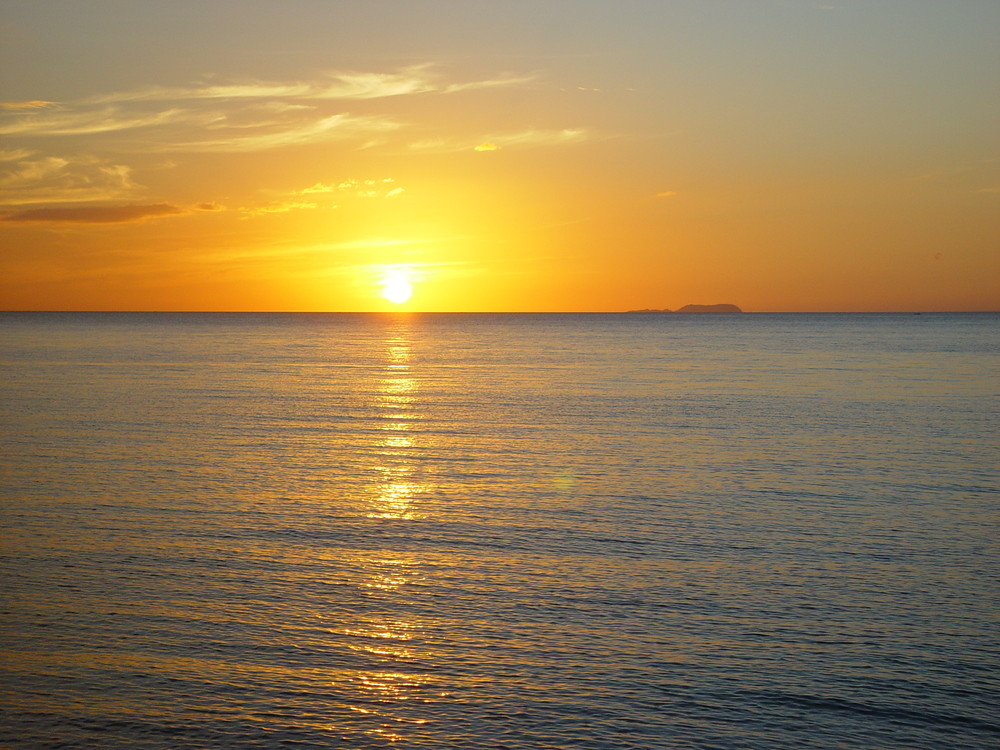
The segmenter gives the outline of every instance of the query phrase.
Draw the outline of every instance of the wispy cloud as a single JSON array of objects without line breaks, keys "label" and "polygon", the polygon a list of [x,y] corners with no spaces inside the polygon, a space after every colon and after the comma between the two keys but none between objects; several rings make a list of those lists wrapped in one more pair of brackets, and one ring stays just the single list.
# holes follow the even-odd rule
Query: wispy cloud
[{"label": "wispy cloud", "polygon": [[55,102],[40,100],[28,100],[30,101],[12,102],[0,102],[0,109],[5,110],[15,111],[34,110],[59,106]]},{"label": "wispy cloud", "polygon": [[0,220],[8,222],[52,222],[75,223],[123,223],[158,217],[181,214],[186,212],[183,208],[167,203],[158,203],[149,205],[97,206],[61,208],[44,208],[30,209],[7,215]]},{"label": "wispy cloud", "polygon": [[219,84],[201,83],[184,86],[151,86],[130,91],[114,92],[91,97],[82,101],[83,105],[102,105],[141,102],[177,102],[187,100],[226,99],[269,99],[300,98],[308,95],[313,87],[310,83],[275,83],[253,82],[237,84]]},{"label": "wispy cloud", "polygon": [[339,204],[332,202],[342,199],[388,199],[397,197],[405,192],[402,187],[396,186],[393,178],[371,179],[346,178],[338,182],[317,182],[310,186],[285,193],[282,200],[274,200],[257,205],[245,206],[238,209],[247,217],[306,209],[326,209],[337,208]]},{"label": "wispy cloud", "polygon": [[505,135],[498,135],[491,138],[490,142],[494,143],[501,147],[558,145],[573,144],[582,142],[588,138],[588,134],[586,130],[578,128],[576,129],[546,130],[528,130]]},{"label": "wispy cloud", "polygon": [[312,202],[298,201],[279,201],[275,202],[271,202],[256,206],[242,207],[238,210],[246,217],[270,214],[286,213],[294,210],[311,209],[317,208],[317,204]]},{"label": "wispy cloud", "polygon": [[238,152],[255,151],[369,135],[374,132],[385,132],[395,130],[400,124],[386,118],[367,116],[354,116],[344,113],[321,118],[313,121],[280,127],[264,127],[258,129],[267,131],[247,134],[245,129],[231,131],[224,137],[208,140],[185,141],[181,140],[161,146],[160,150],[166,151],[213,152]]},{"label": "wispy cloud", "polygon": [[284,82],[250,81],[227,83],[205,82],[173,87],[155,86],[123,92],[111,93],[90,98],[86,102],[96,104],[149,101],[269,99],[330,100],[366,100],[436,92],[449,94],[478,89],[517,85],[527,83],[535,79],[534,75],[504,75],[489,79],[448,83],[429,63],[407,67],[395,72],[336,71],[328,72],[311,81]]},{"label": "wispy cloud", "polygon": [[[311,108],[303,106],[255,106],[230,111],[198,110],[175,108],[154,112],[124,113],[117,107],[71,112],[58,111],[34,116],[22,116],[0,123],[0,135],[37,137],[42,136],[88,136],[146,129],[145,133],[134,135],[131,141],[119,139],[114,145],[117,150],[133,150],[171,152],[241,152],[263,150],[341,138],[364,137],[397,129],[400,125],[387,117],[354,115],[342,113],[318,117],[311,115]],[[207,132],[216,133],[214,138],[197,138]]]},{"label": "wispy cloud", "polygon": [[328,183],[318,182],[301,190],[293,191],[293,195],[351,195],[364,198],[393,197],[403,193],[404,189],[400,187],[393,187],[394,182],[392,178],[358,180],[354,178],[348,178],[337,183]]},{"label": "wispy cloud", "polygon": [[177,122],[183,119],[189,119],[189,113],[176,109],[130,115],[124,114],[117,108],[104,108],[99,110],[89,110],[70,112],[59,110],[37,114],[24,115],[5,123],[0,123],[0,134],[7,135],[58,136],[92,134],[114,132]]},{"label": "wispy cloud", "polygon": [[464,83],[451,84],[443,88],[444,93],[454,93],[471,90],[520,85],[530,83],[538,79],[534,73],[527,75],[510,75],[500,76],[496,78]]},{"label": "wispy cloud", "polygon": [[67,203],[118,200],[133,195],[138,187],[132,180],[130,168],[125,165],[112,163],[93,157],[76,157],[72,159],[56,156],[36,155],[26,150],[5,153],[9,158],[2,160],[11,164],[10,168],[0,174],[0,189],[3,193],[0,204],[10,206],[49,203]]},{"label": "wispy cloud", "polygon": [[429,66],[418,66],[406,69],[399,73],[342,73],[332,74],[328,83],[313,95],[318,99],[372,99],[432,92],[441,89],[440,84],[435,82],[429,72]]},{"label": "wispy cloud", "polygon": [[301,195],[320,194],[329,194],[336,193],[340,189],[338,185],[317,182],[311,186],[293,192],[296,194]]},{"label": "wispy cloud", "polygon": [[15,161],[19,161],[24,159],[33,155],[33,151],[26,149],[16,149],[6,150],[0,149],[0,162]]},{"label": "wispy cloud", "polygon": [[[387,117],[354,115],[342,113],[319,117],[303,115],[312,108],[295,106],[255,106],[251,109],[229,111],[173,109],[156,112],[125,114],[117,107],[77,112],[56,112],[35,116],[22,116],[0,124],[0,136],[88,136],[146,129],[146,133],[134,135],[131,141],[119,138],[113,146],[118,150],[132,150],[170,152],[249,152],[344,138],[370,138],[372,134],[389,132],[398,128],[399,124]],[[207,132],[217,134],[214,138],[197,138]]]},{"label": "wispy cloud", "polygon": [[[152,143],[158,150],[247,150],[297,144],[338,131],[370,134],[399,127],[390,118],[318,111],[310,117],[308,113],[336,101],[360,101],[432,93],[447,95],[478,89],[517,85],[532,80],[532,76],[502,76],[481,80],[449,82],[429,65],[419,65],[392,72],[331,72],[310,81],[288,82],[255,81],[228,83],[204,82],[181,86],[157,86],[129,91],[111,93],[59,104],[38,100],[0,104],[0,134],[31,137],[92,135],[148,129],[154,131],[141,141],[144,150]],[[236,128],[259,132],[239,138],[198,139],[191,130]]]},{"label": "wispy cloud", "polygon": [[450,152],[472,150],[483,152],[497,151],[504,148],[526,148],[575,144],[584,142],[590,138],[590,134],[584,129],[547,130],[526,130],[513,133],[491,135],[484,139],[470,142],[449,138],[428,139],[411,143],[409,147],[411,151],[438,152]]},{"label": "wispy cloud", "polygon": [[[6,193],[0,205],[15,206],[136,200],[142,188],[133,181],[132,172],[148,167],[151,155],[221,153],[243,154],[317,144],[340,143],[359,150],[399,141],[398,132],[417,125],[402,122],[366,101],[413,96],[457,96],[465,92],[523,85],[535,80],[535,75],[506,74],[460,81],[427,63],[390,71],[336,71],[297,81],[204,81],[178,86],[152,86],[57,103],[40,99],[0,103],[0,136],[6,136],[6,149],[0,152],[0,186]],[[413,145],[412,150],[459,151],[477,147],[481,150],[577,142],[587,137],[583,130],[527,131],[462,141],[449,140]],[[308,195],[398,198],[405,190],[395,184],[340,180],[328,186],[319,183],[294,195],[283,195],[273,206],[305,207]],[[247,209],[254,214],[274,209]]]}]

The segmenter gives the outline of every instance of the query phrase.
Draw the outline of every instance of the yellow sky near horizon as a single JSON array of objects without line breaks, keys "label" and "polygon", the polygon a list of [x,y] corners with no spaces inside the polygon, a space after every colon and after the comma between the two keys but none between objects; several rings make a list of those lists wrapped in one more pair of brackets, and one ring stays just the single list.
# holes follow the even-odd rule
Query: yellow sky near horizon
[{"label": "yellow sky near horizon", "polygon": [[[1000,101],[995,84],[1000,68],[1000,5],[988,2],[760,2],[453,2],[133,3],[111,0],[6,4],[0,7],[4,43],[0,58],[0,309],[599,311],[731,302],[747,310],[1000,310]],[[385,278],[394,274],[409,279],[413,297],[399,305],[382,297]]]}]

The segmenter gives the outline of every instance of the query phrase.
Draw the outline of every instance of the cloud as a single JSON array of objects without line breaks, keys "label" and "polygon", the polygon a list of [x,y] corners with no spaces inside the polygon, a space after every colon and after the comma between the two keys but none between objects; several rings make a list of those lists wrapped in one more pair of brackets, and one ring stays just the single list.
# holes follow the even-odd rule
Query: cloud
[{"label": "cloud", "polygon": [[534,74],[528,75],[509,75],[487,80],[473,82],[447,85],[443,90],[446,93],[454,93],[471,90],[518,85],[532,82],[538,77]]},{"label": "cloud", "polygon": [[119,200],[133,194],[138,187],[132,180],[130,168],[125,165],[112,163],[93,157],[77,157],[73,160],[64,157],[36,155],[29,151],[21,150],[17,152],[6,152],[9,158],[2,160],[11,164],[10,168],[0,174],[0,189],[3,193],[0,204],[9,206],[46,203],[59,203]]},{"label": "cloud", "polygon": [[655,197],[660,198],[667,198],[675,196],[678,194],[677,191],[665,191],[661,192],[655,193]]},{"label": "cloud", "polygon": [[529,130],[503,136],[497,136],[491,140],[500,147],[559,145],[579,143],[587,139],[588,135],[584,129],[564,129],[547,131],[541,130]]},{"label": "cloud", "polygon": [[23,115],[7,123],[0,123],[0,134],[5,135],[58,136],[106,133],[172,123],[185,118],[186,114],[183,110],[173,109],[157,112],[123,115],[118,108],[106,108],[99,110],[86,110],[78,112],[57,111],[52,113]]},{"label": "cloud", "polygon": [[0,109],[9,110],[33,110],[60,106],[54,102],[39,100],[29,100],[31,101],[11,102],[0,102]]},{"label": "cloud", "polygon": [[404,192],[403,188],[394,186],[395,182],[392,178],[372,179],[363,179],[348,178],[337,182],[317,182],[310,186],[285,193],[281,199],[255,205],[241,206],[239,210],[245,218],[269,214],[284,213],[295,210],[322,209],[335,209],[339,206],[332,201],[339,199],[382,199],[395,198]]},{"label": "cloud", "polygon": [[341,195],[345,194],[365,198],[394,197],[404,192],[402,187],[388,187],[395,183],[392,178],[358,180],[354,178],[348,178],[336,184],[330,183],[317,182],[311,186],[292,192],[291,195]]},{"label": "cloud", "polygon": [[424,93],[441,90],[439,86],[435,84],[427,73],[428,66],[416,66],[397,73],[346,73],[332,74],[330,82],[321,90],[314,93],[315,98],[328,99],[372,99]]},{"label": "cloud", "polygon": [[[111,93],[58,105],[43,101],[8,102],[0,105],[0,134],[26,136],[81,136],[149,130],[140,141],[144,151],[151,142],[156,150],[252,150],[308,142],[336,130],[369,135],[399,127],[388,118],[325,112],[319,117],[303,118],[304,114],[330,101],[359,101],[430,93],[451,94],[478,89],[515,85],[532,80],[533,76],[506,76],[463,82],[447,82],[429,65],[417,65],[393,72],[331,72],[310,81],[286,82],[255,81],[228,83],[205,82],[173,87],[157,86],[130,91]],[[205,140],[193,137],[192,129],[200,133],[207,129],[242,129],[251,135]],[[118,141],[116,148],[128,147],[129,143]]]},{"label": "cloud", "polygon": [[317,204],[309,202],[297,201],[286,201],[282,202],[272,202],[258,206],[242,207],[238,210],[247,217],[257,216],[265,214],[286,213],[293,210],[309,209],[313,209],[317,208]]},{"label": "cloud", "polygon": [[127,92],[117,92],[91,97],[83,101],[84,104],[111,104],[216,99],[259,99],[296,98],[308,95],[312,88],[311,84],[299,83],[286,84],[272,83],[247,83],[219,85],[202,84],[174,87],[154,86]]},{"label": "cloud", "polygon": [[249,81],[234,83],[199,83],[174,87],[154,86],[127,92],[117,92],[90,98],[86,102],[92,104],[103,104],[150,101],[218,100],[277,99],[321,100],[366,100],[436,92],[449,94],[478,89],[517,85],[534,80],[534,75],[507,75],[489,79],[457,83],[444,83],[429,63],[407,67],[395,72],[331,71],[312,81],[283,82]]},{"label": "cloud", "polygon": [[[492,135],[472,148],[477,151],[496,151],[503,148],[518,147],[534,147],[567,145],[585,142],[590,136],[585,129],[564,129],[560,130],[527,130],[514,133]],[[414,142],[409,145],[410,151],[439,152],[465,151],[469,148],[468,141],[446,140],[441,138]]]},{"label": "cloud", "polygon": [[338,189],[338,185],[327,184],[318,182],[311,186],[294,192],[294,194],[302,195],[315,194],[324,194],[335,193]]},{"label": "cloud", "polygon": [[203,202],[193,205],[196,210],[212,212],[224,211],[226,207],[214,202]]},{"label": "cloud", "polygon": [[[194,151],[241,152],[261,150],[328,140],[332,137],[351,138],[395,130],[399,125],[387,117],[359,116],[343,113],[307,119],[302,115],[314,108],[303,106],[274,106],[257,103],[228,111],[173,108],[164,111],[124,113],[117,107],[31,116],[23,115],[0,124],[0,135],[41,136],[90,136],[148,129],[149,133],[133,135],[134,150],[171,152]],[[194,139],[195,134],[202,135],[207,131],[218,133],[218,138]],[[119,149],[128,147],[129,141],[119,139],[114,146]]]},{"label": "cloud", "polygon": [[198,141],[179,141],[161,146],[159,150],[181,152],[248,152],[348,138],[393,130],[400,126],[387,118],[364,116],[354,116],[344,112],[302,124],[292,124],[265,132],[246,135],[246,128],[230,133],[228,137]]},{"label": "cloud", "polygon": [[[58,103],[39,100],[0,103],[0,134],[5,140],[0,156],[0,205],[11,207],[88,202],[119,203],[136,199],[140,186],[132,181],[132,167],[150,166],[150,155],[220,153],[239,154],[345,141],[357,150],[385,144],[405,125],[383,112],[343,111],[342,103],[431,94],[449,96],[480,90],[519,85],[534,79],[533,75],[502,75],[458,82],[430,65],[416,65],[392,71],[334,71],[303,81],[204,81],[178,86],[155,86]],[[572,142],[582,131],[531,131],[487,140],[495,146],[539,144],[545,142]],[[349,193],[366,197],[397,197],[404,188],[359,184],[328,190],[317,182],[316,193]],[[433,150],[467,150],[471,143],[436,143]],[[39,146],[43,141],[60,145]]]},{"label": "cloud", "polygon": [[35,153],[27,149],[20,149],[4,150],[0,149],[0,162],[15,161],[19,161],[31,156]]},{"label": "cloud", "polygon": [[187,213],[183,208],[167,203],[158,203],[147,205],[134,205],[91,207],[47,208],[28,209],[3,217],[2,221],[13,222],[52,222],[75,223],[123,223],[152,218]]}]

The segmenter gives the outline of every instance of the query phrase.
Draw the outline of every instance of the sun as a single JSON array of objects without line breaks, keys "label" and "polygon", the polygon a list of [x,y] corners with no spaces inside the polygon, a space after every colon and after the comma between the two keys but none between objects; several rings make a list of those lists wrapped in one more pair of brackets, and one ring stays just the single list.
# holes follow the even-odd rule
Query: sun
[{"label": "sun", "polygon": [[412,285],[402,273],[396,272],[387,277],[383,280],[382,295],[383,298],[395,304],[401,304],[406,302],[411,298],[413,291]]}]

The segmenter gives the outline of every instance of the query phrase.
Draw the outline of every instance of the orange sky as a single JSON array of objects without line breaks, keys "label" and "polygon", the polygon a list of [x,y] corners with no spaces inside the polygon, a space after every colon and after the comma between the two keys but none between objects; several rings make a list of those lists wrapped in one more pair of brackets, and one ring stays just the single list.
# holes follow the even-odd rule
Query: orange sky
[{"label": "orange sky", "polygon": [[387,276],[408,278],[414,292],[402,309],[433,311],[599,311],[731,302],[751,311],[1000,310],[1000,3],[985,1],[682,1],[422,2],[26,2],[7,0],[0,8],[0,189],[0,305],[3,309],[150,310],[385,310],[398,306],[380,296]]}]

